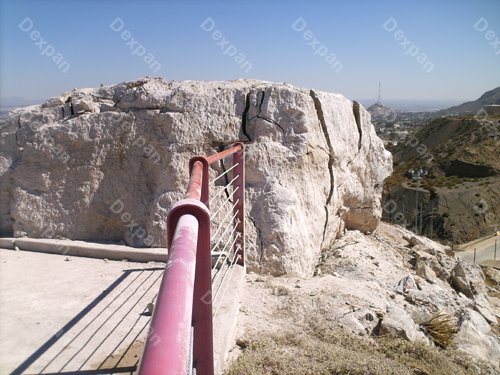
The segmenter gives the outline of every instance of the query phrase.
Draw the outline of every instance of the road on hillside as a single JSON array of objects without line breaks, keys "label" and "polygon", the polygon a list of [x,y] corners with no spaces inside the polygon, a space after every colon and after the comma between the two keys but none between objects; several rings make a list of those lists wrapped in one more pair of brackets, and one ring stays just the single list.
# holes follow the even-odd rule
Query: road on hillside
[{"label": "road on hillside", "polygon": [[476,248],[476,256],[475,263],[479,264],[484,261],[489,260],[495,259],[495,241],[497,246],[496,253],[496,259],[499,260],[500,258],[500,239],[496,238],[493,238],[468,247],[465,251],[457,252],[456,255],[461,258],[468,262],[473,263],[474,261],[474,248]]}]

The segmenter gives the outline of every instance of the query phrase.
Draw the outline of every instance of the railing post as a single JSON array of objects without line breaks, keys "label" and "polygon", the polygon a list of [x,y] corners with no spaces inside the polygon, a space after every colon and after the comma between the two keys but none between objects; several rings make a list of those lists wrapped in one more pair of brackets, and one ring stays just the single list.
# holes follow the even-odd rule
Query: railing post
[{"label": "railing post", "polygon": [[192,171],[196,162],[201,162],[203,165],[202,182],[201,180],[202,185],[201,190],[201,195],[200,199],[202,203],[204,203],[207,208],[209,208],[209,162],[206,157],[200,156],[196,156],[191,158],[189,162],[189,173],[191,177]]},{"label": "railing post", "polygon": [[233,154],[233,165],[237,165],[233,170],[233,176],[240,176],[234,181],[233,186],[234,195],[233,200],[236,204],[234,206],[233,213],[236,214],[235,220],[237,220],[236,233],[241,233],[234,245],[234,252],[235,256],[239,256],[238,264],[243,266],[245,263],[245,222],[244,218],[245,212],[245,157],[244,146],[241,142],[234,145],[240,145],[241,149]]}]

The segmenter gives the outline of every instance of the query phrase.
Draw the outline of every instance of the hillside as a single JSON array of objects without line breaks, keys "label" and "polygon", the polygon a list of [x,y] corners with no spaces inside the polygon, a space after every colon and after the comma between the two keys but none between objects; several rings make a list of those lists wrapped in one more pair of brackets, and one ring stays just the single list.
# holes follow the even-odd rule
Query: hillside
[{"label": "hillside", "polygon": [[367,110],[371,116],[373,124],[384,123],[390,123],[394,122],[397,116],[397,112],[389,107],[383,105],[383,104],[376,103],[367,108]]},{"label": "hillside", "polygon": [[[496,119],[479,121],[470,116],[437,118],[392,149],[394,160],[394,174],[387,180],[384,199],[387,206],[390,201],[391,212],[384,212],[385,220],[393,221],[399,212],[399,220],[404,220],[408,227],[412,227],[420,232],[453,242],[463,242],[493,233],[499,228],[500,222],[497,213],[500,209],[500,152],[498,146],[500,121]],[[421,170],[425,176],[419,181],[412,179],[411,170]],[[417,214],[418,230],[414,225]],[[416,209],[418,195],[419,213]]]},{"label": "hillside", "polygon": [[481,110],[485,105],[500,104],[500,86],[494,89],[486,92],[479,98],[473,101],[466,102],[457,106],[451,107],[447,109],[438,112],[439,115],[458,114],[474,114]]},{"label": "hillside", "polygon": [[[440,118],[433,121],[419,131],[412,137],[401,143],[392,150],[395,164],[407,163],[410,168],[425,167],[432,171],[434,175],[455,175],[461,177],[485,177],[493,175],[500,171],[500,161],[498,157],[498,140],[497,134],[499,122],[491,121],[485,121],[481,122],[471,117],[451,117],[449,118]],[[461,165],[461,168],[454,168],[455,165]]]}]

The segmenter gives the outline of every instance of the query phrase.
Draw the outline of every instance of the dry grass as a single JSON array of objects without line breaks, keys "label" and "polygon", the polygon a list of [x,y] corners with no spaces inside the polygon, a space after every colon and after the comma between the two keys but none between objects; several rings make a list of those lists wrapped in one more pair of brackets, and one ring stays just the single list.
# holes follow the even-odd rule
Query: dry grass
[{"label": "dry grass", "polygon": [[[474,362],[463,353],[450,348],[443,349],[422,343],[410,342],[400,338],[391,336],[372,337],[356,335],[345,329],[333,327],[330,314],[322,309],[318,309],[305,319],[294,319],[285,331],[278,333],[259,333],[240,342],[241,354],[229,367],[225,373],[227,375],[272,375],[276,374],[299,375],[314,375],[341,374],[360,375],[369,374],[373,375],[408,374],[456,375],[481,374],[495,374],[486,364]],[[433,317],[433,329],[441,332],[435,325],[442,327],[450,322],[442,315],[441,318]]]},{"label": "dry grass", "polygon": [[271,289],[271,293],[275,296],[288,296],[290,293],[290,289],[282,285],[275,284],[271,281],[267,279],[264,283],[264,284],[267,288]]},{"label": "dry grass", "polygon": [[435,344],[443,348],[448,347],[451,343],[455,334],[458,332],[458,326],[457,319],[453,315],[444,313],[445,312],[439,312],[431,318],[428,322],[421,324],[421,326],[427,333],[431,338]]},{"label": "dry grass", "polygon": [[226,372],[226,375],[276,375],[280,374],[299,375],[312,374],[316,375],[339,374],[361,375],[368,374],[377,375],[402,374],[422,374],[445,375],[478,374],[477,369],[481,368],[481,374],[493,374],[493,371],[481,366],[473,365],[470,359],[466,358],[463,354],[450,349],[443,350],[420,343],[412,343],[396,337],[382,337],[375,340],[369,340],[365,337],[359,337],[340,329],[327,333],[322,333],[323,338],[314,337],[304,333],[297,333],[287,332],[276,335],[269,335],[251,340],[239,357]]}]

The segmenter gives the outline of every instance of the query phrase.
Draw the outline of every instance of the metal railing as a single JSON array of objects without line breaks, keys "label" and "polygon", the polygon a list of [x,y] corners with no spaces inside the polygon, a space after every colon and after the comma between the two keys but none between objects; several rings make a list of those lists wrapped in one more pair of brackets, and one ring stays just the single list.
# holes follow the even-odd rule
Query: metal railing
[{"label": "metal railing", "polygon": [[[244,199],[245,191],[244,146],[239,142],[228,149],[207,157],[198,156],[191,159],[189,165],[190,178],[185,198],[172,206],[167,219],[167,228],[169,256],[156,303],[148,338],[154,336],[156,340],[146,340],[145,346],[139,369],[140,375],[183,374],[214,375],[214,369],[212,320],[219,310],[222,299],[229,286],[229,281],[236,264],[244,266]],[[216,171],[220,172],[210,180]],[[225,165],[230,158],[230,166]],[[211,205],[216,208],[210,212]]]}]

